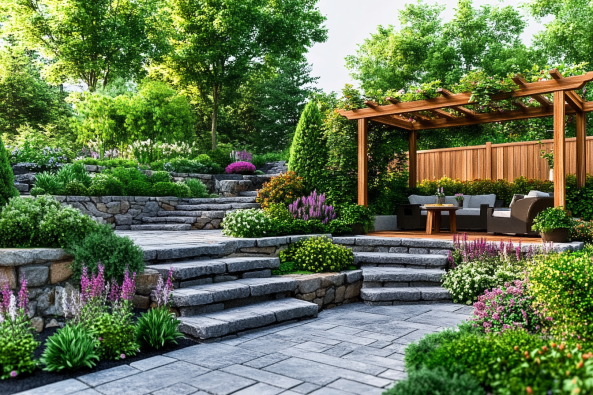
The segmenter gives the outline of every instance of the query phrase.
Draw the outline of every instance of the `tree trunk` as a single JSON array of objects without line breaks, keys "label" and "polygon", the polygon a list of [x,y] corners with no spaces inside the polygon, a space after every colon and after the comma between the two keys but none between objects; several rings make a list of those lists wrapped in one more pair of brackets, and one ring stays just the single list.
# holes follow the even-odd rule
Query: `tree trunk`
[{"label": "tree trunk", "polygon": [[216,137],[217,129],[217,123],[218,101],[218,85],[214,85],[213,94],[213,103],[212,124],[212,128],[211,132],[212,136],[212,150],[216,150],[217,146],[217,135]]}]

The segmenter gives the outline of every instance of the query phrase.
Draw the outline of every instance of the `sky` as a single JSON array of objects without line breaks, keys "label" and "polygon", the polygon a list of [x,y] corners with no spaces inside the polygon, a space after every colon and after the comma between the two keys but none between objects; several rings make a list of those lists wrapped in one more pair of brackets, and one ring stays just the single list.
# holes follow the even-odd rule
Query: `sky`
[{"label": "sky", "polygon": [[[324,43],[317,44],[312,47],[307,57],[312,66],[312,76],[320,77],[317,86],[326,92],[340,92],[346,83],[356,84],[350,77],[345,65],[345,57],[356,53],[357,45],[361,43],[373,33],[378,25],[386,26],[390,24],[397,26],[398,22],[398,11],[404,8],[405,4],[415,2],[411,0],[319,0],[319,10],[327,17],[326,26],[328,30],[328,40]],[[437,3],[447,6],[443,14],[444,21],[448,21],[454,16],[457,0],[429,0],[424,2],[431,4]],[[542,29],[542,25],[531,19],[522,38],[528,46],[533,34]],[[474,6],[489,4],[503,6],[520,4],[520,0],[474,0]]]}]

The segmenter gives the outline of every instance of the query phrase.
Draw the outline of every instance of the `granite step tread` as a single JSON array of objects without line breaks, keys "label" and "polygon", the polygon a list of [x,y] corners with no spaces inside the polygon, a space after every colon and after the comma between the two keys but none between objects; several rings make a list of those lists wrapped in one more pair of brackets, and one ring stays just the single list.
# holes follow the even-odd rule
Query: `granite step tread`
[{"label": "granite step tread", "polygon": [[255,195],[252,196],[229,197],[209,198],[195,198],[186,200],[190,205],[207,204],[214,204],[237,203],[255,203]]},{"label": "granite step tread", "polygon": [[205,204],[183,205],[176,205],[176,211],[226,211],[230,210],[239,209],[260,208],[262,206],[258,203],[231,203],[227,204]]},{"label": "granite step tread", "polygon": [[232,300],[278,293],[282,292],[293,291],[297,288],[298,283],[295,279],[282,277],[270,277],[266,278],[251,278],[212,284],[207,284],[177,289],[172,292],[173,306],[180,307],[197,306],[223,302]]},{"label": "granite step tread", "polygon": [[368,267],[362,266],[363,280],[365,282],[436,282],[440,282],[446,271],[439,269],[402,268],[392,267]]},{"label": "granite step tread", "polygon": [[422,254],[392,253],[372,252],[354,252],[354,263],[363,266],[366,264],[385,265],[419,266],[424,267],[431,267],[435,268],[440,267],[444,268],[447,262],[447,256],[440,255]]},{"label": "granite step tread", "polygon": [[171,268],[173,269],[173,276],[176,281],[182,281],[202,276],[214,274],[232,273],[266,269],[275,269],[279,267],[280,263],[279,258],[261,257],[240,257],[236,258],[226,258],[202,260],[191,260],[166,264],[150,265],[146,268],[157,270],[161,275],[166,276]]},{"label": "granite step tread", "polygon": [[258,328],[285,321],[306,318],[313,318],[317,316],[318,308],[317,304],[295,299],[289,298],[285,299],[263,302],[230,309],[219,312],[186,317],[180,317],[179,331],[187,335],[203,340],[217,338],[249,329]]},{"label": "granite step tread", "polygon": [[409,287],[405,288],[365,288],[361,289],[361,298],[363,301],[378,302],[404,302],[427,301],[433,302],[435,301],[450,300],[451,296],[448,290],[442,287]]},{"label": "granite step tread", "polygon": [[197,217],[193,216],[182,216],[178,217],[170,216],[164,216],[160,217],[146,217],[142,218],[143,223],[156,224],[177,223],[188,224],[192,224],[197,221]]},{"label": "granite step tread", "polygon": [[150,225],[131,225],[130,230],[143,231],[156,231],[160,230],[165,231],[184,231],[191,230],[191,224],[154,224]]},{"label": "granite step tread", "polygon": [[241,192],[238,194],[242,197],[257,197],[258,193],[257,191],[243,191],[245,192]]}]

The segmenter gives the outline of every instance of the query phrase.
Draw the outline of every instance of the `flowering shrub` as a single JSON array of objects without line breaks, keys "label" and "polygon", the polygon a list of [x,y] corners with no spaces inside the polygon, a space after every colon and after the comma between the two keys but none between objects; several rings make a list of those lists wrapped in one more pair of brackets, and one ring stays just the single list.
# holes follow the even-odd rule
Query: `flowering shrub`
[{"label": "flowering shrub", "polygon": [[571,337],[581,340],[593,340],[593,298],[590,291],[590,287],[593,282],[593,264],[591,260],[593,253],[589,247],[584,250],[570,253],[552,254],[546,257],[541,257],[536,260],[536,265],[530,274],[530,291],[534,296],[534,300],[538,307],[547,309],[546,315],[552,318],[554,324],[550,332],[559,337]]},{"label": "flowering shrub", "polygon": [[231,154],[231,158],[237,161],[250,162],[252,162],[253,157],[251,153],[250,153],[245,150],[241,150],[243,151],[232,151]]},{"label": "flowering shrub", "polygon": [[299,241],[295,247],[293,257],[296,269],[309,271],[317,273],[322,272],[338,272],[346,269],[353,264],[353,252],[349,249],[341,245],[332,244],[332,240],[325,236],[320,237],[314,237]]},{"label": "flowering shrub", "polygon": [[255,209],[247,209],[245,210],[237,210],[227,213],[222,223],[223,230],[223,234],[227,236],[246,238],[262,237],[269,235],[272,228],[272,220],[267,216],[263,210]]},{"label": "flowering shrub", "polygon": [[276,177],[272,177],[270,181],[266,183],[264,183],[262,189],[258,190],[258,195],[256,201],[261,204],[262,208],[266,208],[273,203],[280,203],[288,205],[294,202],[294,201],[305,193],[302,177],[297,177],[294,172],[288,172]]},{"label": "flowering shrub", "polygon": [[317,191],[313,191],[308,197],[303,196],[302,198],[298,199],[289,205],[289,210],[295,219],[302,219],[306,221],[310,219],[319,219],[324,225],[337,218],[333,206],[328,206],[324,204],[326,199],[325,194],[317,195]]},{"label": "flowering shrub", "polygon": [[478,302],[474,303],[474,316],[473,320],[476,326],[481,327],[486,332],[502,332],[519,328],[524,329],[531,333],[535,333],[540,332],[543,328],[544,321],[543,314],[533,308],[533,296],[528,294],[527,283],[516,279],[513,283],[506,283],[501,287],[495,288],[478,297]]},{"label": "flowering shrub", "polygon": [[571,230],[571,234],[572,240],[584,242],[588,244],[593,244],[593,222],[591,221],[576,220],[573,222],[573,226]]},{"label": "flowering shrub", "polygon": [[7,283],[3,284],[0,303],[0,379],[14,378],[23,373],[29,373],[35,370],[37,363],[34,359],[34,352],[39,344],[35,339],[33,335],[33,331],[27,314],[28,310],[28,295],[26,278],[21,282],[21,288],[17,297],[11,292]]},{"label": "flowering shrub", "polygon": [[181,322],[175,318],[175,314],[169,311],[169,303],[173,287],[172,268],[170,268],[166,284],[160,275],[156,287],[152,294],[152,297],[158,305],[147,313],[143,313],[138,320],[136,327],[136,337],[140,345],[156,349],[163,347],[167,344],[172,343],[177,344],[176,339],[184,336],[178,330],[178,326]]},{"label": "flowering shrub", "polygon": [[248,162],[234,162],[227,166],[225,170],[226,174],[253,174],[253,173],[256,169],[254,165]]},{"label": "flowering shrub", "polygon": [[7,151],[9,151],[9,159],[12,164],[23,163],[27,163],[30,170],[54,170],[58,169],[67,163],[69,160],[66,152],[60,148],[47,147],[39,147],[26,140],[21,146],[15,147],[11,147],[7,146]]}]

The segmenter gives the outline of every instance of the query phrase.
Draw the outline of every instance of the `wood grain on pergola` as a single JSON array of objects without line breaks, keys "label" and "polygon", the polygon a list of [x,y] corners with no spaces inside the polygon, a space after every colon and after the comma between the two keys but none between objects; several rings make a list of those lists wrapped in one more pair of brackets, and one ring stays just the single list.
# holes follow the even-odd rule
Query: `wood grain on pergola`
[{"label": "wood grain on pergola", "polygon": [[[409,161],[410,187],[415,187],[417,163],[417,131],[537,118],[554,116],[554,164],[555,206],[565,206],[565,115],[576,114],[576,137],[577,187],[582,188],[585,182],[586,156],[586,112],[593,112],[593,101],[585,102],[577,92],[593,79],[593,72],[564,78],[555,68],[549,72],[551,80],[528,83],[519,74],[512,79],[519,88],[509,93],[491,95],[491,102],[510,101],[517,109],[496,111],[481,113],[471,108],[477,106],[476,102],[471,101],[471,93],[452,93],[445,89],[437,89],[438,97],[408,102],[401,102],[395,98],[386,98],[387,104],[382,105],[371,101],[364,102],[367,108],[354,110],[340,110],[340,114],[350,120],[358,120],[359,134],[358,142],[359,146],[359,204],[367,206],[367,162],[368,122],[371,121],[404,129],[409,131]],[[532,98],[539,106],[528,106],[521,101],[526,98]],[[553,95],[552,101],[544,95]]]}]

